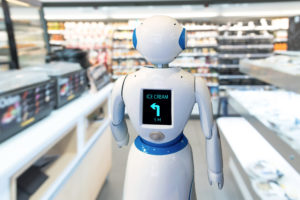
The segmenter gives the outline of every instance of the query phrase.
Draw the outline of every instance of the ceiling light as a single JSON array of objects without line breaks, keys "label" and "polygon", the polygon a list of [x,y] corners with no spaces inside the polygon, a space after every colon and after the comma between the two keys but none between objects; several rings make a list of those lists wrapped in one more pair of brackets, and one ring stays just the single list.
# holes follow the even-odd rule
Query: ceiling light
[{"label": "ceiling light", "polygon": [[22,2],[18,0],[7,0],[7,2],[20,6],[22,6],[29,7],[30,5],[28,3]]}]

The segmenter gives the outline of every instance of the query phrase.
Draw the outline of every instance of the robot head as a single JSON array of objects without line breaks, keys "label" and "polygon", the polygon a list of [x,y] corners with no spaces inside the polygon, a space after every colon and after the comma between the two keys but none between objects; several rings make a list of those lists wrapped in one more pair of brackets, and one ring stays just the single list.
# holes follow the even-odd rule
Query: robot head
[{"label": "robot head", "polygon": [[187,40],[186,35],[186,30],[174,19],[170,17],[166,16],[154,16],[147,19],[138,27],[134,30],[133,35],[133,42],[134,48],[138,50],[147,60],[154,64],[167,64],[174,60],[179,53],[185,49]]}]

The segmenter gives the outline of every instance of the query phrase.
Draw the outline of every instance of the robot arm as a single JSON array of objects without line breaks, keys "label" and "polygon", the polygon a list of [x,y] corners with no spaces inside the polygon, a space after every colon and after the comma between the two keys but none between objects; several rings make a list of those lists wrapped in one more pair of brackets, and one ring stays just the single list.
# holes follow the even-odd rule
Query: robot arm
[{"label": "robot arm", "polygon": [[218,184],[218,188],[221,189],[223,186],[223,166],[222,153],[220,139],[217,128],[216,124],[213,120],[213,115],[210,95],[205,81],[199,77],[195,77],[195,91],[196,101],[198,105],[199,109],[200,119],[203,132],[205,136],[206,142],[206,153],[208,169],[208,179],[211,186],[213,182]]},{"label": "robot arm", "polygon": [[110,125],[112,133],[119,147],[122,147],[127,145],[129,140],[129,136],[127,126],[124,118],[125,106],[122,96],[123,85],[125,78],[126,77],[120,77],[116,82],[113,89],[112,94],[112,100],[111,107],[112,105],[111,112],[112,110],[111,117],[111,123]]}]

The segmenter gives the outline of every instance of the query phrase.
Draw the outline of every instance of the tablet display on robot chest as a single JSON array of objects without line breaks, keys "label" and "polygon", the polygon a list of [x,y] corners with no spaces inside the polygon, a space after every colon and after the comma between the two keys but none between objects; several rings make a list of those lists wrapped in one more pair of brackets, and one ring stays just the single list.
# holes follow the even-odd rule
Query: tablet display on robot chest
[{"label": "tablet display on robot chest", "polygon": [[171,90],[152,90],[144,89],[143,92],[143,124],[153,124],[166,125],[170,125],[172,124],[171,111]]}]

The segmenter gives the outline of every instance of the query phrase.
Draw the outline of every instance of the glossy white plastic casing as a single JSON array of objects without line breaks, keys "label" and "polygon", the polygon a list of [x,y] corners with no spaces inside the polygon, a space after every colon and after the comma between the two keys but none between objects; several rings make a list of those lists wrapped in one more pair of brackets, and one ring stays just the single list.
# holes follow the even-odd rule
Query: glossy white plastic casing
[{"label": "glossy white plastic casing", "polygon": [[175,153],[161,156],[146,154],[137,149],[134,144],[131,147],[127,162],[126,175],[124,185],[123,200],[196,200],[194,190],[191,192],[191,184],[193,184],[194,170],[192,152],[190,145],[188,145],[180,151]]},{"label": "glossy white plastic casing", "polygon": [[[216,124],[214,122],[212,110],[210,94],[205,81],[200,77],[195,77],[191,74],[178,68],[162,68],[162,64],[167,64],[173,60],[186,46],[186,35],[185,31],[176,20],[165,16],[154,16],[144,21],[133,33],[133,43],[136,48],[146,59],[154,64],[156,64],[161,68],[147,67],[143,67],[139,71],[118,79],[115,84],[112,94],[112,102],[111,129],[117,144],[121,147],[127,145],[129,136],[127,127],[124,116],[125,106],[131,122],[138,135],[146,142],[151,142],[157,152],[157,145],[164,144],[171,144],[182,132],[189,118],[196,101],[198,105],[201,125],[206,142],[206,152],[209,184],[217,184],[220,189],[224,186],[221,144]],[[190,198],[191,185],[193,176],[193,163],[192,152],[189,145],[182,149],[176,152],[163,155],[158,155],[150,153],[145,149],[139,149],[135,142],[131,148],[127,164],[126,178],[124,185],[124,200],[170,200],[178,200]],[[149,124],[143,123],[143,93],[145,89],[154,90],[171,90],[171,125]],[[163,137],[158,138],[150,137],[156,134]]]},{"label": "glossy white plastic casing", "polygon": [[[125,103],[129,117],[137,133],[145,140],[155,143],[166,143],[176,138],[180,134],[181,134],[189,118],[195,102],[194,83],[194,77],[190,74],[178,68],[154,68],[144,67],[140,70],[132,74],[128,75],[124,82],[123,89],[123,99]],[[172,125],[158,125],[144,124],[142,123],[143,101],[143,89],[171,90],[172,102],[171,106],[172,118]],[[150,138],[150,133],[154,132],[160,132],[164,134],[165,138],[159,141],[155,141]]]},{"label": "glossy white plastic casing", "polygon": [[[174,60],[179,53],[183,50],[179,43],[180,36],[185,29],[174,19],[170,17],[166,16],[153,16],[153,17],[146,19],[141,25],[136,28],[136,48],[147,60],[153,64],[165,64],[169,63]],[[184,46],[186,46],[186,34],[184,33],[185,37]]]}]

